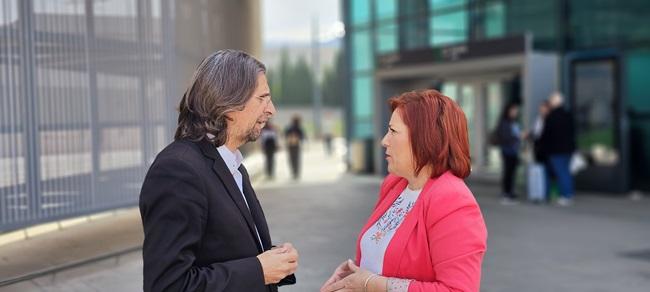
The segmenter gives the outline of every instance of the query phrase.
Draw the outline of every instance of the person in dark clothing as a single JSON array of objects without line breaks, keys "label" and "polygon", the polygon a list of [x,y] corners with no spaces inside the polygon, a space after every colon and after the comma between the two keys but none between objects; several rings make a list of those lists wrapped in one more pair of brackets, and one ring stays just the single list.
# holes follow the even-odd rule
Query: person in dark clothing
[{"label": "person in dark clothing", "polygon": [[516,203],[517,196],[513,190],[516,171],[519,164],[519,150],[523,134],[522,134],[520,126],[517,120],[519,113],[519,105],[515,103],[509,103],[504,109],[497,127],[498,143],[501,151],[502,163],[502,204],[508,205]]},{"label": "person in dark clothing", "polygon": [[[572,175],[570,171],[570,163],[572,155],[576,148],[574,124],[573,118],[570,112],[563,107],[564,102],[563,97],[560,93],[553,93],[549,99],[551,110],[545,120],[545,125],[540,140],[540,144],[546,154],[551,173],[555,176],[558,182],[561,197],[559,198],[557,203],[561,206],[569,206],[573,204],[574,187]],[[547,192],[548,194],[551,179],[547,179]]]},{"label": "person in dark clothing", "polygon": [[290,126],[285,130],[285,134],[287,149],[289,153],[289,160],[293,179],[298,179],[300,176],[300,150],[301,144],[304,139],[304,132],[301,126],[301,117],[297,115],[293,117],[293,118]]},{"label": "person in dark clothing", "polygon": [[273,179],[275,172],[274,164],[275,160],[275,154],[278,148],[277,138],[277,134],[274,126],[268,121],[264,127],[261,132],[261,136],[260,137],[264,155],[265,155],[265,166],[266,174],[268,179]]},{"label": "person in dark clothing", "polygon": [[333,136],[331,133],[326,133],[323,138],[326,152],[327,156],[331,156],[333,152],[333,148],[332,144]]}]

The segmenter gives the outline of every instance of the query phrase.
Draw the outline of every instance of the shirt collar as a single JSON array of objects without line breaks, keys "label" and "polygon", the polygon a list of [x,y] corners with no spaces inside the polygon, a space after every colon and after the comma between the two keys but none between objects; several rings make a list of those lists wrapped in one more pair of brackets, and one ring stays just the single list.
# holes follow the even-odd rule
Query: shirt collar
[{"label": "shirt collar", "polygon": [[243,159],[243,157],[240,151],[238,149],[234,152],[231,151],[224,145],[217,147],[217,149],[220,155],[226,164],[232,174],[234,174],[238,169],[242,163]]}]

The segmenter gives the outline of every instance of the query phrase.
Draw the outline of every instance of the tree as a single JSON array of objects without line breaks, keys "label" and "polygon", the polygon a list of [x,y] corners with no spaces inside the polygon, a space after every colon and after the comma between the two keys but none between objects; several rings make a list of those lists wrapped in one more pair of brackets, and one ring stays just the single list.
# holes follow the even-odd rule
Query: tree
[{"label": "tree", "polygon": [[321,88],[322,92],[323,104],[329,106],[342,106],[343,102],[343,97],[345,94],[345,82],[344,61],[343,54],[339,51],[336,56],[334,65],[325,69]]},{"label": "tree", "polygon": [[289,73],[290,78],[288,82],[292,86],[285,86],[287,90],[285,92],[288,104],[297,105],[310,105],[312,101],[313,88],[314,84],[314,78],[311,70],[304,57],[300,57]]},{"label": "tree", "polygon": [[279,65],[277,71],[268,70],[267,75],[271,89],[271,93],[276,104],[283,105],[310,105],[312,100],[312,92],[314,84],[314,76],[310,67],[307,63],[304,57],[299,58],[295,64],[291,63],[287,49],[285,47],[281,53]]}]

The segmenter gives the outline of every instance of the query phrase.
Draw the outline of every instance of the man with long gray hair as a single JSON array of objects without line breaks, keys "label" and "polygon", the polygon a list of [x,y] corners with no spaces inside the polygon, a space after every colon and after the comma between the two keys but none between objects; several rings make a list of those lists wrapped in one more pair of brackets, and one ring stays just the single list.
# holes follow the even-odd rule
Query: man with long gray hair
[{"label": "man with long gray hair", "polygon": [[243,291],[262,292],[277,291],[277,286],[295,283],[294,273],[298,264],[298,252],[289,242],[273,248],[264,214],[252,186],[238,148],[248,142],[256,140],[265,124],[275,112],[263,64],[245,52],[232,50],[221,50],[204,59],[197,69],[180,103],[178,123],[174,141],[158,154],[147,174],[140,195],[140,208],[145,236],[143,248],[144,273],[144,291]]}]

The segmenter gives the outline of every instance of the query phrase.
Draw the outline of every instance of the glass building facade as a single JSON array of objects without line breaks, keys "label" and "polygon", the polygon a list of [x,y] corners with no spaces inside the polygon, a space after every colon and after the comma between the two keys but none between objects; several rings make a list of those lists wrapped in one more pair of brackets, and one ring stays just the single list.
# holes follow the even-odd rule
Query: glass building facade
[{"label": "glass building facade", "polygon": [[[648,76],[644,71],[650,64],[650,2],[642,0],[554,0],[548,1],[512,0],[343,0],[350,77],[349,139],[352,143],[378,144],[370,147],[365,147],[365,151],[377,151],[379,138],[383,135],[381,125],[386,119],[384,89],[402,81],[395,89],[408,90],[413,86],[435,88],[455,99],[463,108],[469,120],[472,155],[477,168],[496,171],[499,164],[497,152],[485,143],[486,131],[492,127],[504,103],[513,99],[525,102],[524,125],[534,118],[539,98],[530,99],[531,92],[543,93],[545,85],[548,95],[555,89],[564,93],[575,118],[579,150],[589,158],[590,168],[577,176],[578,187],[623,192],[633,189],[650,190],[650,105],[650,88],[647,84]],[[524,40],[521,65],[507,75],[492,69],[467,71],[453,78],[445,76],[445,72],[454,72],[454,64],[477,60],[474,64],[486,61],[495,69],[510,54],[499,54],[500,45],[518,37]],[[550,72],[549,86],[528,74],[536,70]],[[422,72],[404,73],[398,78],[386,79],[386,72]],[[404,65],[404,61],[417,56],[422,61]],[[374,158],[374,171],[381,171],[380,160]],[[480,47],[481,58],[474,58],[475,47]],[[607,181],[605,189],[593,181]],[[389,66],[382,63],[387,60],[397,62]]]}]

